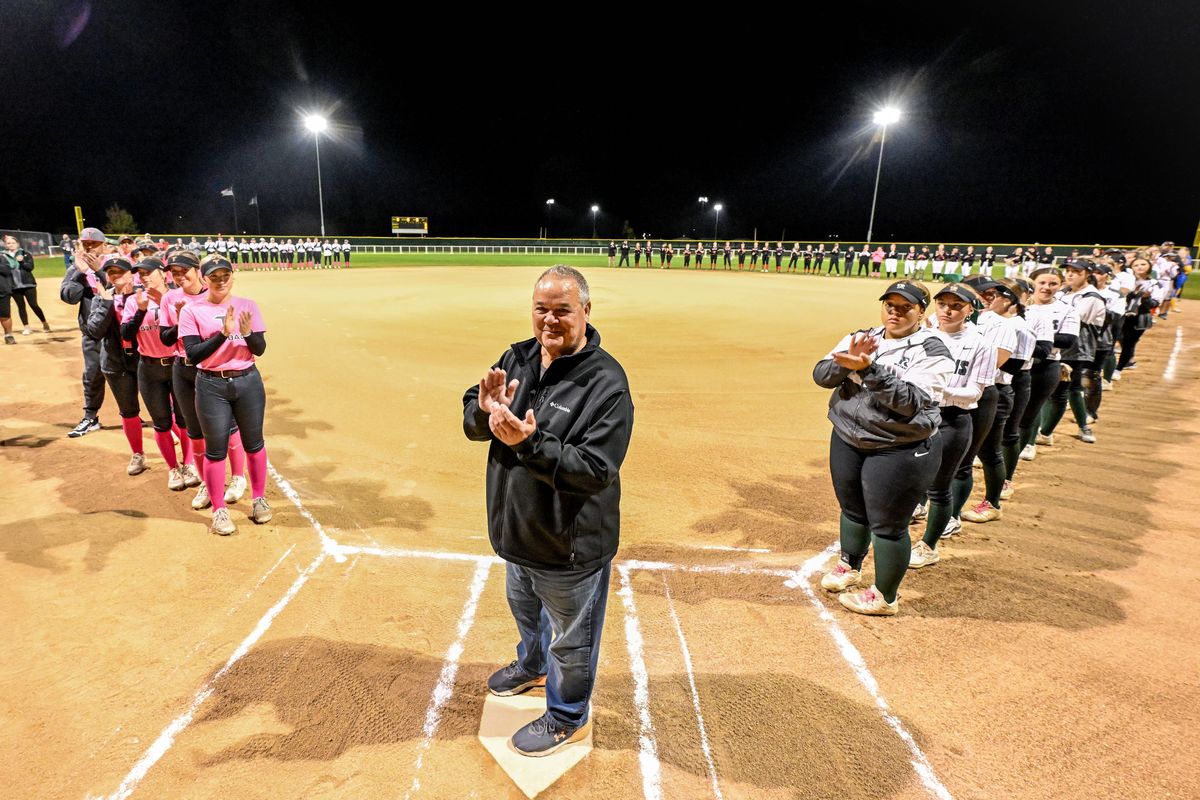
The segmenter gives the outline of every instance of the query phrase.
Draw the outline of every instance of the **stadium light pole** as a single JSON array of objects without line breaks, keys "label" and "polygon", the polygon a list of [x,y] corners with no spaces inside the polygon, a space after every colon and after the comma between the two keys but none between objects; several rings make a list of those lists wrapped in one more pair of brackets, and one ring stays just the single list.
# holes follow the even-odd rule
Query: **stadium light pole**
[{"label": "stadium light pole", "polygon": [[318,182],[321,233],[322,238],[326,237],[326,232],[323,211],[323,192],[320,166],[319,143],[319,137],[328,127],[328,120],[319,114],[307,114],[304,119],[304,126],[314,134],[314,140],[316,147]]},{"label": "stadium light pole", "polygon": [[894,107],[888,106],[876,112],[873,118],[874,124],[881,127],[881,143],[878,163],[867,238],[868,245],[872,242],[873,234],[873,224],[879,185],[887,126],[898,121],[900,117],[900,110]]},{"label": "stadium light pole", "polygon": [[714,229],[714,239],[718,238],[718,231],[720,214],[723,208],[723,204],[718,203],[714,205],[715,216]]},{"label": "stadium light pole", "polygon": [[599,210],[599,206],[595,204],[591,205],[591,210],[593,217],[593,234],[592,238],[595,239],[597,235],[596,224],[596,216]]},{"label": "stadium light pole", "polygon": [[547,224],[544,238],[549,239],[549,230],[548,230],[552,215],[552,210],[555,203],[555,199],[551,198],[546,200]]}]

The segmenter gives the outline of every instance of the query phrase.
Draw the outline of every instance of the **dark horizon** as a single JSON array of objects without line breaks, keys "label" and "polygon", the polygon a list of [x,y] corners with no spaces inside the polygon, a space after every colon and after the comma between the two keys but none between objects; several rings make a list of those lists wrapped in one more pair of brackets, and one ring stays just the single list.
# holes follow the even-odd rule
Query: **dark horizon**
[{"label": "dark horizon", "polygon": [[[432,236],[534,237],[548,221],[551,238],[591,235],[593,202],[599,237],[619,236],[626,220],[638,236],[712,238],[715,203],[723,203],[719,239],[768,239],[861,241],[866,235],[879,146],[870,116],[883,101],[897,101],[905,117],[887,131],[874,241],[1191,242],[1199,216],[1200,158],[1195,158],[1197,70],[1186,47],[1200,34],[1192,7],[1176,1],[1151,9],[1041,8],[1035,20],[882,12],[867,30],[848,22],[781,38],[778,53],[764,59],[761,38],[712,41],[713,31],[681,29],[666,66],[654,60],[660,41],[607,28],[571,31],[572,48],[548,49],[488,32],[455,31],[454,50],[471,80],[441,64],[431,43],[398,35],[371,16],[308,20],[272,0],[250,8],[216,1],[197,13],[138,1],[108,6],[80,2],[15,10],[7,56],[20,64],[6,85],[17,106],[8,121],[6,180],[0,183],[0,227],[73,232],[73,205],[82,205],[89,223],[103,228],[105,207],[116,202],[131,212],[140,230],[181,234],[229,232],[232,203],[219,192],[232,184],[238,193],[240,229],[256,233],[255,194],[266,236],[319,234],[314,138],[298,123],[301,110],[328,109],[335,128],[320,144],[328,235],[388,236],[391,215],[428,216]],[[131,37],[136,30],[161,33],[164,44],[143,47]],[[566,50],[586,55],[567,63]],[[545,200],[556,199],[549,221]]]}]

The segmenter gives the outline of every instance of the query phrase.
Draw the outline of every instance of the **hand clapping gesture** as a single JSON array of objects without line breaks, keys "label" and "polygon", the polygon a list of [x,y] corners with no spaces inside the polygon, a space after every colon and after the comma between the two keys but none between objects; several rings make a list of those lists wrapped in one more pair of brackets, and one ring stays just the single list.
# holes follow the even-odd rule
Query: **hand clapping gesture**
[{"label": "hand clapping gesture", "polygon": [[852,338],[847,351],[833,354],[833,358],[839,365],[854,371],[865,369],[872,363],[872,355],[878,348],[878,341],[868,333],[856,333]]},{"label": "hand clapping gesture", "polygon": [[491,368],[480,381],[478,402],[479,406],[485,413],[492,414],[497,406],[508,407],[513,401],[519,381],[515,379],[506,383],[507,379],[506,371],[498,368]]},{"label": "hand clapping gesture", "polygon": [[496,403],[489,417],[489,427],[494,435],[502,442],[510,446],[515,446],[533,434],[537,426],[532,408],[528,410],[523,420],[513,414],[507,404],[500,404]]},{"label": "hand clapping gesture", "polygon": [[149,299],[147,292],[145,290],[136,292],[135,302],[139,311],[147,311]]}]

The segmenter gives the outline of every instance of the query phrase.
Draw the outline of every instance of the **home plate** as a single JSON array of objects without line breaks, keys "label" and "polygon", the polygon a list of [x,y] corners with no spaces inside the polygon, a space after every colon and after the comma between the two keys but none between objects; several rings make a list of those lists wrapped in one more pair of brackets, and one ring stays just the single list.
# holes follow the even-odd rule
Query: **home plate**
[{"label": "home plate", "polygon": [[512,748],[509,739],[519,728],[543,715],[546,709],[544,693],[538,692],[508,697],[500,697],[488,694],[484,703],[479,732],[480,741],[502,768],[527,797],[533,798],[550,786],[585,757],[593,748],[592,730],[590,725],[585,739],[568,744],[549,756],[533,757],[521,755]]}]

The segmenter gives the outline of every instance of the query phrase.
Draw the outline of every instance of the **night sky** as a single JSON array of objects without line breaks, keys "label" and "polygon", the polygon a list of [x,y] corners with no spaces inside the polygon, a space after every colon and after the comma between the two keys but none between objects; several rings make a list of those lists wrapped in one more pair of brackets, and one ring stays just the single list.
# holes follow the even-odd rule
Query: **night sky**
[{"label": "night sky", "polygon": [[1200,217],[1200,13],[1193,2],[1008,5],[980,13],[961,3],[913,13],[916,3],[891,3],[885,13],[839,3],[840,21],[738,14],[740,7],[686,21],[618,7],[500,7],[482,17],[463,6],[446,6],[444,18],[420,6],[358,13],[348,4],[324,4],[311,16],[286,3],[42,2],[18,0],[6,4],[1,62],[5,164],[0,189],[0,228],[73,231],[73,205],[82,205],[90,224],[103,225],[105,207],[116,201],[131,211],[141,229],[157,232],[230,232],[233,206],[219,191],[235,186],[242,230],[258,230],[251,195],[259,196],[263,232],[294,235],[318,232],[314,138],[299,125],[300,110],[326,109],[336,129],[320,143],[328,233],[387,236],[391,214],[429,216],[432,235],[534,236],[547,221],[545,199],[555,197],[550,236],[590,236],[592,202],[600,204],[599,236],[618,236],[626,219],[639,235],[712,237],[713,212],[696,202],[701,194],[722,205],[720,238],[862,239],[866,232],[879,145],[869,121],[875,108],[892,99],[906,114],[887,134],[875,234],[876,240],[1032,242],[1190,243]]}]

